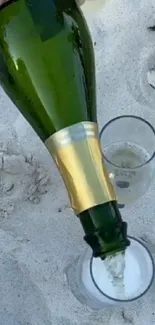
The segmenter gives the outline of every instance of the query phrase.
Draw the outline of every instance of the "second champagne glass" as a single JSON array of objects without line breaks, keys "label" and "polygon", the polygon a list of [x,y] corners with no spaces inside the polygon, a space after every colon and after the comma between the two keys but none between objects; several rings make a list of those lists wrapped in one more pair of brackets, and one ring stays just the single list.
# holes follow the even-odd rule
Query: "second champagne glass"
[{"label": "second champagne glass", "polygon": [[141,117],[129,115],[123,115],[110,120],[102,129],[100,133],[100,141],[104,160],[108,169],[110,179],[115,189],[120,208],[133,203],[144,195],[148,189],[154,176],[155,164],[155,131],[152,125]]}]

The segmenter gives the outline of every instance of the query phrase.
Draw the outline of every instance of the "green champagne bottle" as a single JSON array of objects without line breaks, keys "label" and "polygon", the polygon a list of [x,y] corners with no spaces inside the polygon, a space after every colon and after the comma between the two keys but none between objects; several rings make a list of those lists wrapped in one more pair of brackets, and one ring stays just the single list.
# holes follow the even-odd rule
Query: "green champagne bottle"
[{"label": "green champagne bottle", "polygon": [[127,224],[123,222],[118,208],[114,192],[103,163],[99,139],[96,112],[95,72],[93,46],[86,22],[75,0],[7,0],[0,8],[0,82],[4,90],[20,111],[28,121],[45,144],[56,163],[62,176],[70,198],[71,206],[80,220],[85,233],[84,239],[92,247],[94,257],[100,256],[103,260],[107,255],[125,250],[129,243],[127,236]]}]

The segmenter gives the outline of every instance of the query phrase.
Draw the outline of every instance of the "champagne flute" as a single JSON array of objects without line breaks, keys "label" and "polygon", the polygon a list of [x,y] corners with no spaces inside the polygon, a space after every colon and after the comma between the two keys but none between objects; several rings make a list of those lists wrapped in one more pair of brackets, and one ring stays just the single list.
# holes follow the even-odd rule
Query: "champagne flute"
[{"label": "champagne flute", "polygon": [[110,179],[115,189],[120,209],[126,205],[131,205],[145,194],[149,187],[154,176],[155,162],[154,158],[155,156],[155,131],[152,125],[147,121],[141,117],[129,115],[122,116],[119,116],[109,121],[102,129],[100,133],[100,141],[104,160],[108,169]]},{"label": "champagne flute", "polygon": [[[122,254],[123,264],[116,264],[117,258],[118,256],[114,259],[102,261],[98,258],[92,256],[90,248],[87,248],[80,257],[75,260],[66,270],[66,275],[69,286],[74,295],[81,303],[86,305],[93,309],[102,309],[109,306],[125,306],[130,303],[141,298],[150,288],[153,282],[154,276],[154,262],[151,253],[141,240],[129,236],[131,244],[127,249],[124,257]],[[114,263],[116,267],[114,268]]]}]

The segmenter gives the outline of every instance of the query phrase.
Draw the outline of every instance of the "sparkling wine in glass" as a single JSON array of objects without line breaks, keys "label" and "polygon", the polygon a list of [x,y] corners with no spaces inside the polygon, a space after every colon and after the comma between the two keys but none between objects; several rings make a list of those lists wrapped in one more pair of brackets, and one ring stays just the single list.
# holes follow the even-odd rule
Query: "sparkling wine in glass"
[{"label": "sparkling wine in glass", "polygon": [[100,133],[100,139],[104,160],[108,169],[110,179],[115,189],[120,208],[132,204],[144,195],[148,189],[154,176],[154,172],[155,162],[154,158],[155,154],[155,131],[151,124],[142,118],[135,116],[127,115],[125,116],[120,116],[109,121],[102,129]]}]

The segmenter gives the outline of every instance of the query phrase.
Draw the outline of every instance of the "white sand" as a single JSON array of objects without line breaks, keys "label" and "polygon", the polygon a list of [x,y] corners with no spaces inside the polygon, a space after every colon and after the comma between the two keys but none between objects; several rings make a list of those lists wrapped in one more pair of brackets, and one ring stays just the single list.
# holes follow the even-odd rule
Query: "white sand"
[{"label": "white sand", "polygon": [[[0,193],[0,312],[0,325],[102,325],[106,324],[115,325],[129,324],[140,325],[155,325],[154,307],[155,303],[155,287],[138,303],[128,306],[124,309],[106,309],[102,311],[94,311],[80,304],[74,297],[68,288],[64,271],[73,258],[82,252],[85,246],[82,240],[83,232],[77,219],[69,208],[67,195],[63,183],[53,162],[43,145],[0,88],[0,114],[2,129],[0,126],[0,165],[3,157],[5,170],[0,171],[1,182]],[[97,77],[98,113],[100,127],[109,119],[120,114],[137,114],[148,119],[155,127],[155,110],[151,109],[155,104],[155,90],[147,85],[148,69],[152,69],[155,62],[155,32],[148,32],[147,27],[155,22],[155,0],[112,0],[107,2],[105,8],[94,17],[88,17],[88,22],[90,26],[95,46]],[[130,234],[144,238],[154,254],[155,252],[155,211],[154,207],[155,185],[145,196],[130,209],[123,210],[123,216],[129,223],[129,230]],[[36,157],[31,160],[31,153]]]}]

